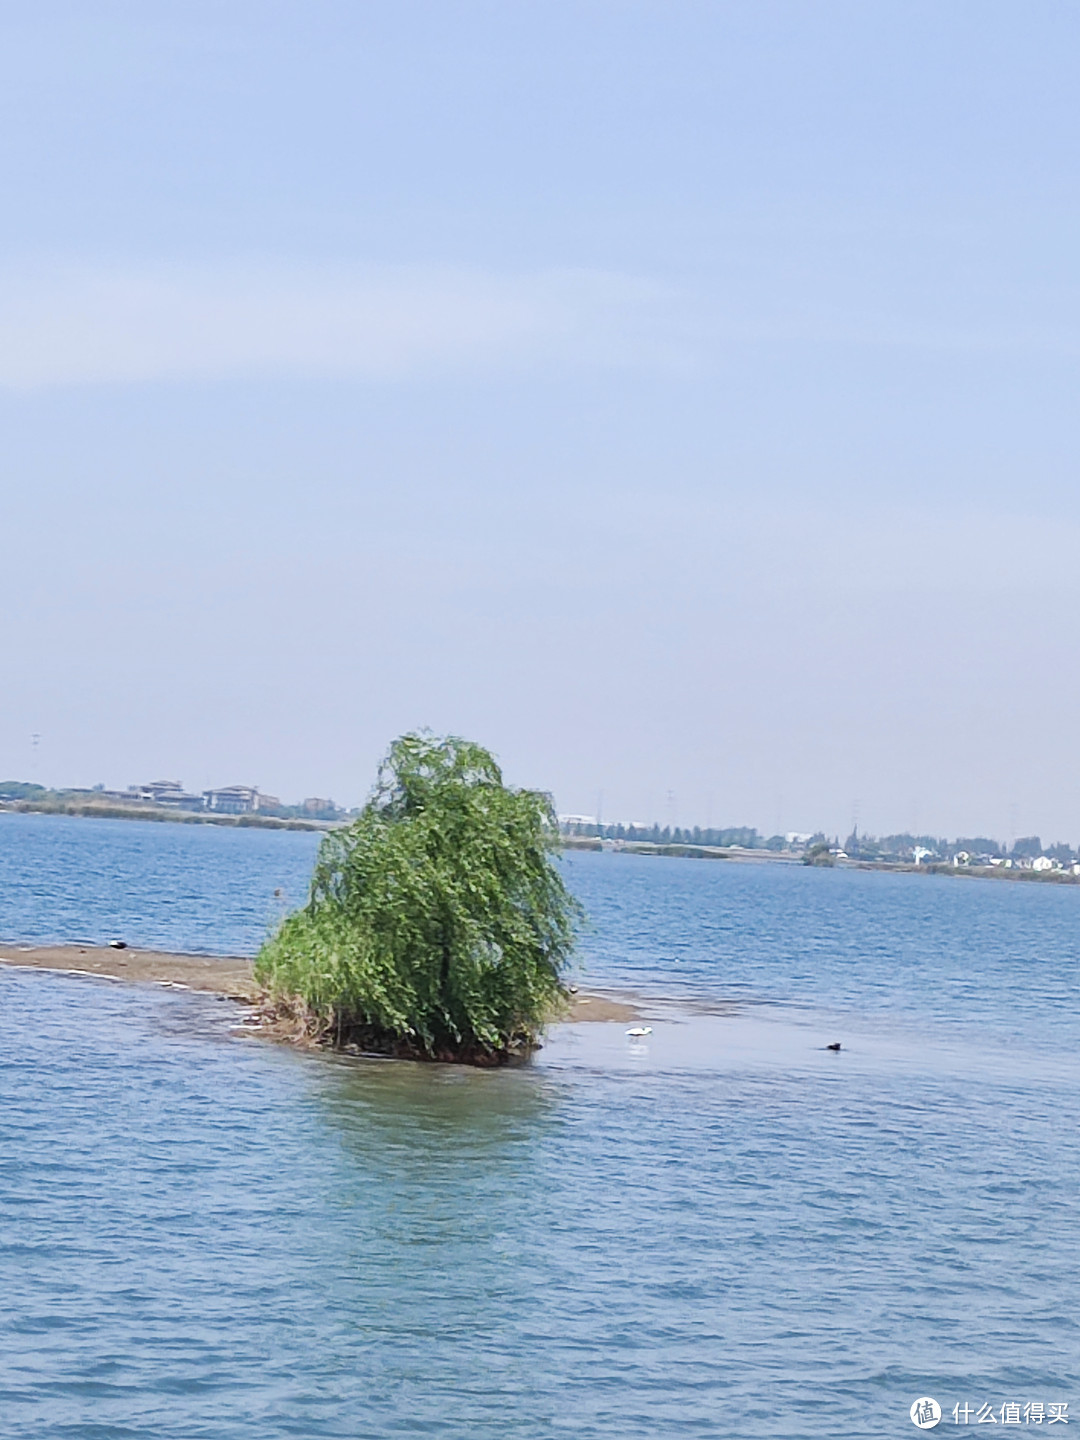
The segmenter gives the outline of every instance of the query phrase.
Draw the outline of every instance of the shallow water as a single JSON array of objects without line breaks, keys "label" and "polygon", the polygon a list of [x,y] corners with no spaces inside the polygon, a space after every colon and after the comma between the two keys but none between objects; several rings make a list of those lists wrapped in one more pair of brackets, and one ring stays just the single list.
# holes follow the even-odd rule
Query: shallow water
[{"label": "shallow water", "polygon": [[[590,979],[687,1002],[647,1001],[652,1035],[633,1042],[615,1025],[563,1027],[528,1068],[502,1073],[301,1056],[230,1036],[233,1007],[200,996],[0,969],[7,1021],[0,1057],[0,1411],[8,1434],[54,1440],[271,1440],[287,1436],[887,1436],[916,1433],[907,1412],[916,1395],[936,1395],[953,1429],[952,1406],[1067,1401],[1080,1418],[1076,1305],[1080,1260],[1076,974],[1080,890],[584,854],[567,858],[567,872],[593,916],[585,947]],[[27,916],[34,924],[12,938],[105,938],[109,930],[173,948],[252,949],[264,931],[274,888],[291,875],[302,892],[311,837],[228,831],[230,848],[189,828],[0,816],[0,932]],[[50,908],[47,885],[17,893],[28,870],[64,887],[65,910]],[[230,943],[212,943],[221,897],[228,897]],[[170,893],[172,868],[182,873],[194,920]]]}]

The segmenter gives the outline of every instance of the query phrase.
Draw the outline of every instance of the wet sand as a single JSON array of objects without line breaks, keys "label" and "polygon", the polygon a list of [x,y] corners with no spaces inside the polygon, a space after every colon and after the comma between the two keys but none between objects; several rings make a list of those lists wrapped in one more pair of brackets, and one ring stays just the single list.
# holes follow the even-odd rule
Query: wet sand
[{"label": "wet sand", "polygon": [[[157,984],[169,988],[223,995],[240,1003],[255,1004],[262,994],[254,979],[251,959],[178,954],[130,948],[65,945],[59,946],[0,946],[0,964],[97,977],[137,984]],[[637,1006],[620,997],[591,993],[573,994],[566,1020],[570,1022],[629,1022],[640,1018]]]},{"label": "wet sand", "polygon": [[253,978],[251,961],[243,958],[185,955],[137,949],[65,945],[37,947],[0,946],[0,963],[66,973],[89,975],[142,984],[152,983],[223,995],[244,1003],[254,1003],[260,992]]}]

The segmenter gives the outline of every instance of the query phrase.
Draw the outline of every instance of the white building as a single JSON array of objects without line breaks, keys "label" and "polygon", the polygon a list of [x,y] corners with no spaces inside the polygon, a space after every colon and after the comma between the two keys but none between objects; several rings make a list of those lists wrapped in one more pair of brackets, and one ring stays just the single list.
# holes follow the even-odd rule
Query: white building
[{"label": "white building", "polygon": [[255,787],[235,785],[204,792],[203,799],[206,809],[217,813],[230,814],[244,814],[281,809],[281,801],[276,797],[262,793]]},{"label": "white building", "polygon": [[162,807],[197,811],[203,809],[204,801],[202,796],[185,792],[180,782],[160,780],[140,786],[130,786],[124,797],[151,803]]}]

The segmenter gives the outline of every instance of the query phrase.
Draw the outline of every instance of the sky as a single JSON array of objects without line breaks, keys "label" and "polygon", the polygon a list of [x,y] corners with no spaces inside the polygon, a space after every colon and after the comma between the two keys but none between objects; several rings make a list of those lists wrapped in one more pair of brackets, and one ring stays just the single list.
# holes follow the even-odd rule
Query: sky
[{"label": "sky", "polygon": [[187,0],[0,3],[0,775],[57,785],[254,784],[291,802],[311,794],[357,804],[393,736],[423,725],[494,749],[510,782],[551,790],[561,811],[659,823],[998,836],[1080,841],[1078,384],[1080,372],[1080,10],[1056,0],[792,0],[498,0]]}]

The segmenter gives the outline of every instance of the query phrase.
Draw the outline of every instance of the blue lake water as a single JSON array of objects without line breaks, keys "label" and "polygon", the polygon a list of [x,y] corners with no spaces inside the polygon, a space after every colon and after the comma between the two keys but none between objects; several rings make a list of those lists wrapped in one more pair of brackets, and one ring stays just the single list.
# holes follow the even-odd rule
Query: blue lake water
[{"label": "blue lake water", "polygon": [[[231,1005],[163,990],[0,968],[4,1013],[0,1080],[0,1434],[55,1440],[275,1440],[279,1437],[871,1437],[915,1434],[907,1409],[918,1395],[936,1396],[953,1431],[953,1405],[981,1406],[1069,1404],[1069,1421],[1080,1424],[1080,1139],[1080,888],[584,854],[563,861],[592,918],[581,948],[587,982],[645,994],[654,1034],[639,1044],[614,1025],[562,1028],[527,1069],[496,1073],[299,1055],[231,1035]],[[13,941],[128,939],[131,944],[251,954],[287,898],[302,899],[316,840],[303,834],[0,815],[0,937]]]}]

